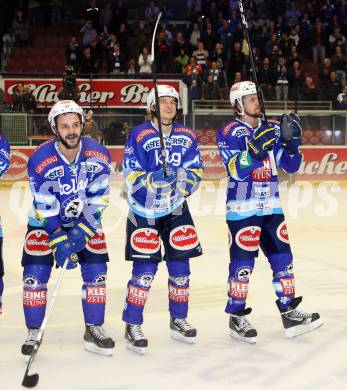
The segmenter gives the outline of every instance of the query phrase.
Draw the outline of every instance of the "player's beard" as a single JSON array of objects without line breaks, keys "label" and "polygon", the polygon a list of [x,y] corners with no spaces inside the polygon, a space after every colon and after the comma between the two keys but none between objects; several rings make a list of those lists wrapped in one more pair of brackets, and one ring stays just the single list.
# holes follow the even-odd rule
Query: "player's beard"
[{"label": "player's beard", "polygon": [[[63,138],[60,136],[59,135],[59,140],[66,149],[75,149],[79,146],[82,135],[83,134],[77,135],[79,134],[71,134]],[[73,144],[69,143],[68,139],[69,140],[73,140],[75,141]]]}]

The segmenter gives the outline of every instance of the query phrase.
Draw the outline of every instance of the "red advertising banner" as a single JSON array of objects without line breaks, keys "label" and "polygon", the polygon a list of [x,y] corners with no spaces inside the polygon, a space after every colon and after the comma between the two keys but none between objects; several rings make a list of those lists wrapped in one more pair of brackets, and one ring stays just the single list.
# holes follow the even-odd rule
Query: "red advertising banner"
[{"label": "red advertising banner", "polygon": [[[149,79],[93,79],[90,84],[90,80],[82,79],[76,79],[76,84],[80,91],[80,98],[78,103],[83,106],[88,106],[92,103],[93,107],[124,108],[145,108],[146,104],[147,94],[153,86],[153,81]],[[18,81],[20,81],[29,86],[37,102],[38,107],[44,107],[51,106],[59,100],[57,96],[58,92],[62,89],[63,85],[62,79],[37,79],[33,78],[23,79],[4,78],[0,80],[0,86],[6,93],[5,99],[10,102]],[[167,84],[173,86],[181,93],[182,83],[178,80],[159,80],[158,84]]]},{"label": "red advertising banner", "polygon": [[[301,166],[296,176],[296,180],[347,180],[347,147],[316,147],[308,146],[301,149],[304,156]],[[11,163],[10,168],[2,178],[1,181],[12,181],[27,180],[27,163],[29,158],[35,149],[35,147],[12,147]],[[214,146],[201,146],[201,153],[204,163],[204,180],[217,180],[226,176],[226,171],[218,153],[218,149]],[[124,149],[123,147],[109,147],[111,155],[113,172],[112,177],[112,181],[121,181],[122,164]]]}]

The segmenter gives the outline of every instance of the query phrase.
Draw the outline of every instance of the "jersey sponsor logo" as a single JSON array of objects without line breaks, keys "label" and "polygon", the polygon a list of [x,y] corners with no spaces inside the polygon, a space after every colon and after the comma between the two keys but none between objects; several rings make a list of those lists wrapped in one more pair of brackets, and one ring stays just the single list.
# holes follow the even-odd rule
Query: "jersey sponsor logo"
[{"label": "jersey sponsor logo", "polygon": [[278,227],[276,233],[279,240],[287,244],[289,244],[289,237],[286,224],[284,220]]},{"label": "jersey sponsor logo", "polygon": [[103,169],[103,165],[100,164],[96,162],[88,161],[84,164],[82,164],[81,169],[82,172],[86,173],[90,173],[95,174],[101,172]]},{"label": "jersey sponsor logo", "polygon": [[37,165],[35,169],[36,173],[40,174],[44,169],[50,165],[54,164],[54,163],[58,162],[58,157],[56,156],[50,156],[44,160],[39,164]]},{"label": "jersey sponsor logo", "polygon": [[136,143],[140,143],[145,137],[152,134],[156,134],[157,136],[157,131],[151,128],[147,129],[145,129],[140,132],[137,136],[136,139]]},{"label": "jersey sponsor logo", "polygon": [[84,153],[87,158],[94,158],[99,159],[103,161],[108,163],[109,161],[109,157],[103,153],[98,151],[92,150],[85,150],[85,152]]},{"label": "jersey sponsor logo", "polygon": [[86,303],[89,304],[105,304],[106,302],[106,287],[104,286],[87,286],[86,289]]},{"label": "jersey sponsor logo", "polygon": [[80,180],[76,178],[72,178],[71,180],[71,184],[61,182],[60,178],[58,178],[58,182],[60,190],[60,195],[66,195],[75,194],[86,189],[88,184],[88,179]]},{"label": "jersey sponsor logo", "polygon": [[148,296],[148,289],[136,287],[136,286],[129,284],[128,289],[127,299],[127,303],[129,303],[136,306],[143,307],[144,307]]},{"label": "jersey sponsor logo", "polygon": [[254,183],[253,189],[254,191],[254,197],[260,199],[262,199],[270,197],[271,193],[271,187],[269,186],[263,187],[262,184],[258,183]]},{"label": "jersey sponsor logo", "polygon": [[50,180],[53,180],[59,177],[63,177],[64,175],[64,168],[61,164],[60,166],[56,167],[53,168],[48,171],[44,176],[46,178]]},{"label": "jersey sponsor logo", "polygon": [[103,254],[107,253],[107,249],[105,237],[105,235],[102,231],[102,233],[97,233],[92,237],[89,239],[86,245],[86,249],[87,249],[91,252],[97,254]]},{"label": "jersey sponsor logo", "polygon": [[[172,165],[177,167],[181,166],[182,154],[178,152],[173,152],[175,153],[171,153],[167,162]],[[156,165],[162,165],[163,163],[161,152],[160,150],[155,150],[155,161]]]},{"label": "jersey sponsor logo", "polygon": [[183,251],[190,250],[196,247],[199,243],[196,231],[194,226],[190,225],[184,225],[176,228],[171,231],[169,240],[170,244],[174,249]]},{"label": "jersey sponsor logo", "polygon": [[42,307],[46,305],[47,301],[47,290],[43,289],[38,290],[28,289],[24,289],[23,292],[23,306],[26,307]]},{"label": "jersey sponsor logo", "polygon": [[138,252],[146,254],[154,254],[159,251],[160,246],[160,242],[157,230],[149,228],[139,228],[134,231],[131,235],[130,240],[131,247]]},{"label": "jersey sponsor logo", "polygon": [[48,234],[45,230],[39,229],[35,229],[37,230],[32,230],[27,233],[25,240],[24,249],[27,254],[34,256],[42,256],[47,255],[52,252],[48,244]]},{"label": "jersey sponsor logo", "polygon": [[236,242],[239,247],[247,251],[253,251],[258,250],[259,247],[261,230],[260,227],[256,226],[248,226],[238,231],[236,235]]},{"label": "jersey sponsor logo", "polygon": [[248,287],[249,283],[247,282],[239,281],[232,279],[230,279],[229,292],[229,296],[230,298],[246,300],[248,292]]},{"label": "jersey sponsor logo", "polygon": [[270,181],[272,176],[271,171],[271,166],[269,158],[265,158],[262,162],[263,162],[263,166],[252,171],[252,177],[253,181]]},{"label": "jersey sponsor logo", "polygon": [[180,287],[184,287],[188,286],[189,280],[189,276],[185,275],[181,275],[176,277],[171,277],[170,275],[169,280],[177,286]]},{"label": "jersey sponsor logo", "polygon": [[280,281],[283,293],[286,296],[295,294],[295,279],[293,278],[280,278]]},{"label": "jersey sponsor logo", "polygon": [[71,196],[70,198],[64,201],[61,208],[64,210],[63,213],[64,214],[62,217],[64,220],[72,218],[78,218],[81,213],[83,209],[84,204],[82,199],[78,198],[73,198],[71,201]]},{"label": "jersey sponsor logo", "polygon": [[195,139],[196,139],[196,135],[194,131],[192,129],[184,128],[176,128],[175,127],[174,132],[181,133],[183,133],[188,134]]},{"label": "jersey sponsor logo", "polygon": [[174,136],[170,137],[171,145],[174,146],[181,146],[184,148],[189,149],[192,144],[192,140],[188,137],[183,135],[172,135]]},{"label": "jersey sponsor logo", "polygon": [[135,283],[141,286],[141,287],[148,288],[151,286],[153,279],[154,281],[154,276],[152,273],[148,272],[141,274],[136,277],[133,278],[134,283]]},{"label": "jersey sponsor logo", "polygon": [[252,268],[247,266],[248,267],[241,267],[236,270],[235,274],[236,278],[242,281],[248,281],[249,278],[252,272]]},{"label": "jersey sponsor logo", "polygon": [[152,138],[145,142],[143,146],[144,150],[148,152],[149,151],[153,149],[159,149],[161,147],[160,142],[160,141],[159,137],[154,137],[156,138]]},{"label": "jersey sponsor logo", "polygon": [[248,129],[245,127],[238,127],[233,130],[232,135],[238,137],[245,136],[249,136],[250,134],[249,129]]},{"label": "jersey sponsor logo", "polygon": [[169,300],[172,301],[180,303],[188,303],[189,299],[189,287],[177,287],[170,284],[169,285]]},{"label": "jersey sponsor logo", "polygon": [[36,276],[34,275],[28,275],[23,278],[24,287],[25,286],[31,288],[31,289],[36,288],[37,288],[40,283],[40,282]]}]

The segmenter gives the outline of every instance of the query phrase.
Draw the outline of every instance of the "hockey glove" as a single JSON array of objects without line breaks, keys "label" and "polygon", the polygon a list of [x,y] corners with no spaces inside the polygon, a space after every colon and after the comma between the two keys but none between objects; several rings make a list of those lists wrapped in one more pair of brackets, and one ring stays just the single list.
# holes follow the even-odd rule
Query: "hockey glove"
[{"label": "hockey glove", "polygon": [[65,231],[61,230],[51,234],[49,237],[48,243],[52,251],[55,260],[59,267],[63,267],[66,259],[69,259],[67,266],[67,269],[72,269],[77,267],[77,263],[78,257],[76,253],[75,254],[76,250],[72,242],[68,237]]},{"label": "hockey glove", "polygon": [[193,193],[198,183],[197,182],[194,178],[193,174],[187,170],[183,168],[179,168],[177,172],[177,187],[176,185],[177,195],[187,197]]},{"label": "hockey glove", "polygon": [[291,155],[298,153],[299,147],[302,143],[302,130],[301,126],[300,119],[296,113],[292,112],[288,115],[284,114],[281,118],[281,123],[280,127],[281,131],[280,141],[284,149]]},{"label": "hockey glove", "polygon": [[176,172],[169,168],[168,169],[168,175],[166,178],[164,174],[164,170],[163,168],[153,172],[150,172],[147,176],[145,180],[145,186],[149,192],[154,193],[163,197],[170,196],[174,190],[176,186],[177,176]]},{"label": "hockey glove", "polygon": [[273,126],[266,124],[262,124],[256,131],[252,138],[247,142],[248,146],[249,152],[256,160],[263,160],[267,155],[267,151],[271,149],[277,138],[275,130]]},{"label": "hockey glove", "polygon": [[86,218],[82,218],[78,220],[77,220],[74,225],[70,230],[68,234],[68,237],[74,245],[74,249],[76,253],[84,249],[89,239],[95,235],[96,231],[96,229],[90,224]]}]

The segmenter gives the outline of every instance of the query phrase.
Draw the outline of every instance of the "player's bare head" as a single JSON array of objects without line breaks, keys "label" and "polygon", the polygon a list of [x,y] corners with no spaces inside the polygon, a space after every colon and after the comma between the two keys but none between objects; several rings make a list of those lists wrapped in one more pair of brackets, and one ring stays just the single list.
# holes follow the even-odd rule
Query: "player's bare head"
[{"label": "player's bare head", "polygon": [[85,115],[81,107],[71,100],[63,100],[57,102],[51,109],[48,116],[48,120],[53,132],[61,143],[67,148],[70,149],[76,148],[79,144],[85,122]]},{"label": "player's bare head", "polygon": [[251,116],[260,117],[261,115],[257,93],[256,84],[250,81],[241,81],[243,82],[238,82],[233,85],[230,90],[230,102],[235,111],[235,113],[241,117],[247,116]]},{"label": "player's bare head", "polygon": [[[167,85],[158,85],[157,89],[158,91],[158,96],[159,102],[161,109],[161,114],[164,109],[164,114],[166,113],[174,119],[177,114],[177,110],[181,108],[181,104],[179,95],[175,88],[171,86]],[[155,96],[155,90],[156,89],[152,88],[147,97],[147,110],[151,115],[152,119],[157,117],[156,105]]]}]

